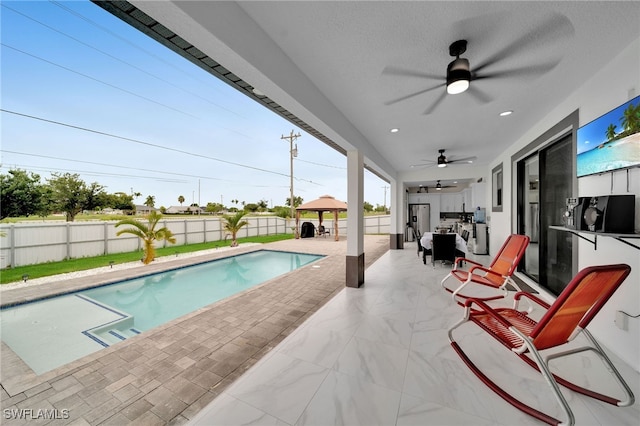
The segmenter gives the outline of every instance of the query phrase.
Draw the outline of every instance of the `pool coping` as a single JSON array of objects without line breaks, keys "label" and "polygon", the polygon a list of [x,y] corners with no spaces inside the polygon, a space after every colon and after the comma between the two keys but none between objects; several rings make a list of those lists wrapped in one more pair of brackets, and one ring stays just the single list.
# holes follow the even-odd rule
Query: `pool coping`
[{"label": "pool coping", "polygon": [[[277,242],[195,257],[148,265],[98,276],[72,279],[55,286],[56,290],[39,286],[3,291],[3,304],[24,302],[55,293],[69,292],[153,273],[264,249],[326,255],[322,259],[263,283],[122,342],[39,376],[29,371],[6,345],[2,344],[2,408],[52,407],[71,410],[70,421],[81,418],[90,425],[108,421],[118,423],[145,422],[162,424],[186,422],[216,396],[345,286],[346,240],[336,242],[313,239]],[[365,236],[365,250],[368,265],[389,249],[388,236]],[[317,270],[311,267],[320,263],[322,267]]]}]

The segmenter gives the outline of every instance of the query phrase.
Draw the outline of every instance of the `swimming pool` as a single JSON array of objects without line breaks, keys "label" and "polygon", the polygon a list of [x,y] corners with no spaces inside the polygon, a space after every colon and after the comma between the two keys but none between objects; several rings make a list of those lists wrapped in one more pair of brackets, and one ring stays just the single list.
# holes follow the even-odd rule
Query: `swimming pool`
[{"label": "swimming pool", "polygon": [[318,255],[267,250],[259,251],[230,257],[81,291],[44,300],[2,309],[0,313],[0,326],[2,330],[2,340],[38,375],[72,361],[206,306],[315,261],[324,256]]}]

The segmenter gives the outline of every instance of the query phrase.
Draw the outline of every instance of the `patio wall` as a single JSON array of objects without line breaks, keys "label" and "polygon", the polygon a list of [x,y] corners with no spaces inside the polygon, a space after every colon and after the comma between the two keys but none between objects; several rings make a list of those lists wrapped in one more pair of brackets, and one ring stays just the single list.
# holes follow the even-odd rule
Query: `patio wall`
[{"label": "patio wall", "polygon": [[[0,224],[0,230],[7,235],[0,239],[0,268],[11,266],[20,266],[68,259],[134,251],[141,249],[139,238],[127,234],[116,236],[117,229],[114,221],[95,221],[90,222],[35,222],[12,224]],[[161,225],[171,230],[176,238],[176,245],[221,241],[229,237],[222,228],[221,219],[217,217],[200,218],[166,219],[161,221]],[[266,217],[247,217],[249,225],[242,228],[238,234],[238,238],[293,233],[291,221],[275,216]],[[388,234],[390,227],[390,215],[365,217],[365,234]],[[347,219],[341,219],[338,224],[340,236],[347,236]],[[333,232],[333,220],[324,219],[323,224]],[[311,222],[317,227],[318,220],[303,220]],[[161,242],[158,246],[167,246],[166,242]]]}]

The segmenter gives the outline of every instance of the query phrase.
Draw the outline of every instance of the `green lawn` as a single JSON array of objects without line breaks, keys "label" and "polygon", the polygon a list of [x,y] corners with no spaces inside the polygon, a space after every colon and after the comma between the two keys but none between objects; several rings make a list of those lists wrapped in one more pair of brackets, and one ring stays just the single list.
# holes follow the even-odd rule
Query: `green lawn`
[{"label": "green lawn", "polygon": [[[136,251],[134,252],[122,253],[99,256],[65,260],[34,265],[30,265],[0,270],[0,284],[4,284],[21,280],[24,274],[28,275],[30,279],[65,273],[90,269],[100,267],[109,266],[110,262],[117,264],[135,261],[139,261],[142,257],[142,251]],[[157,249],[157,257],[167,256],[229,246],[232,240],[230,240],[186,245],[172,246]],[[294,238],[292,234],[277,234],[279,235],[262,236],[242,238],[238,238],[238,243],[266,243]]]}]

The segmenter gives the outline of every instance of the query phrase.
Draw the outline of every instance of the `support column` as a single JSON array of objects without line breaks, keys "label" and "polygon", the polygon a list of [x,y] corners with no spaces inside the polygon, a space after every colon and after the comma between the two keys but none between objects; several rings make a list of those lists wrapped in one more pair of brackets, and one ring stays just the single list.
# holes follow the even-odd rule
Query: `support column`
[{"label": "support column", "polygon": [[363,193],[364,169],[364,162],[362,153],[359,151],[349,151],[347,154],[347,175],[348,181],[347,204],[348,208],[347,215],[347,245],[346,268],[346,285],[349,287],[360,287],[364,282],[364,210],[363,205],[364,197]]},{"label": "support column", "polygon": [[404,216],[405,208],[405,196],[404,185],[396,180],[392,179],[390,183],[390,211],[391,209],[390,249],[404,249],[404,239],[405,225],[406,221]]}]

